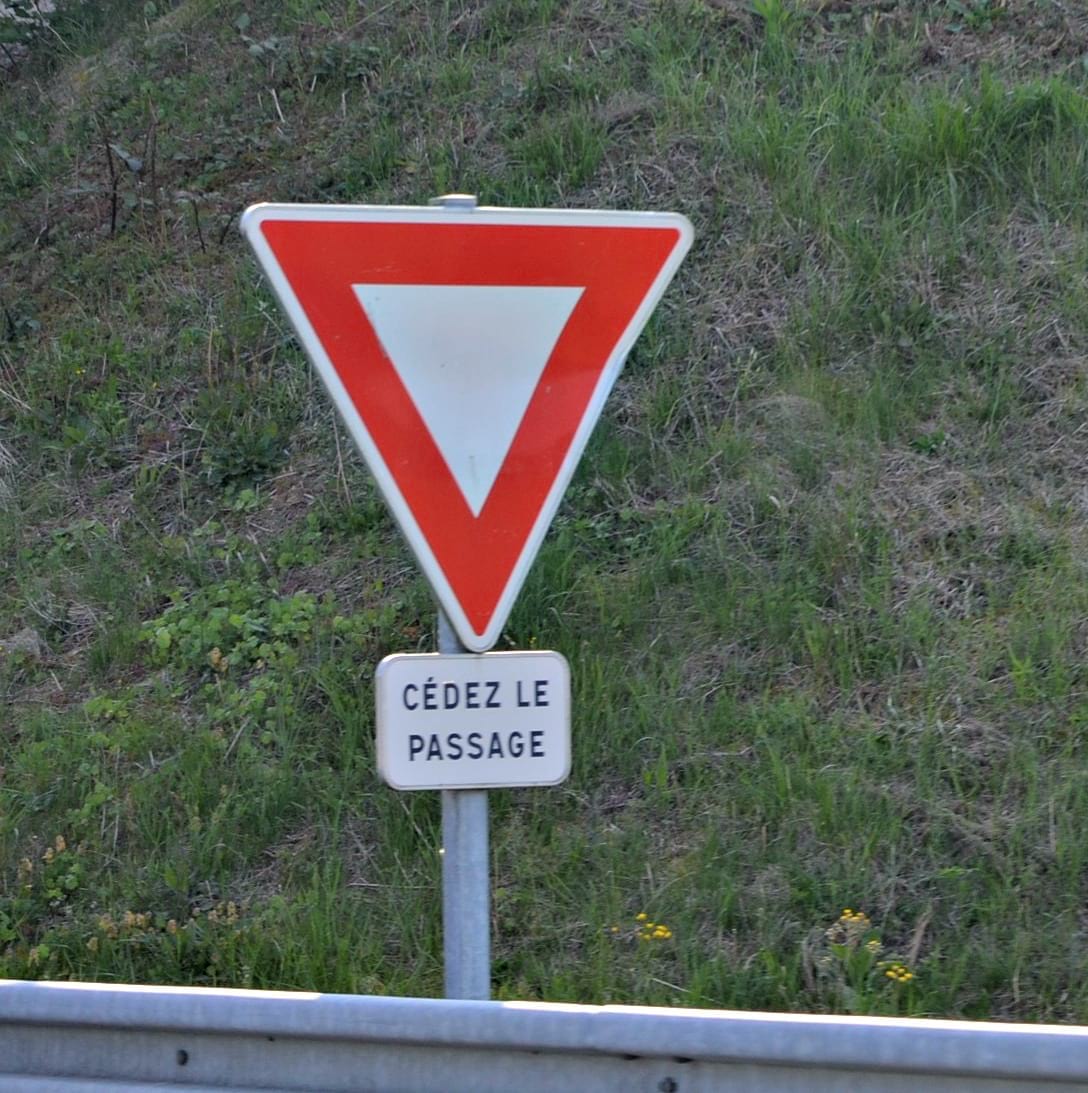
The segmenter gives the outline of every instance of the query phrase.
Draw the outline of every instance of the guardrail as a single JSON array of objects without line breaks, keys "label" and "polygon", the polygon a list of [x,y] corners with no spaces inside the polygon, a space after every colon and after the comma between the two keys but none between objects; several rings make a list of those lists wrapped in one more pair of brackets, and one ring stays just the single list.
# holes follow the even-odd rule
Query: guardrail
[{"label": "guardrail", "polygon": [[410,1093],[533,1093],[556,1090],[566,1093],[704,1093],[708,1091],[844,1091],[1027,1091],[1088,1088],[1088,1028],[513,1002],[483,1002],[207,989],[0,981],[0,1089],[7,1091],[133,1091],[172,1085],[192,1089],[341,1090]]}]

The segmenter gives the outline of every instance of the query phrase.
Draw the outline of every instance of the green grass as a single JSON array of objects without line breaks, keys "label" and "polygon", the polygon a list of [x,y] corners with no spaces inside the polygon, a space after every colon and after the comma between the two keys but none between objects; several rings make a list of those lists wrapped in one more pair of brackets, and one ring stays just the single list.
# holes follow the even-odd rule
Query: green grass
[{"label": "green grass", "polygon": [[[492,793],[494,992],[499,997],[1086,1022],[1083,944],[1088,704],[1085,470],[1088,70],[1054,44],[1072,14],[1049,3],[888,5],[837,12],[797,3],[579,4],[297,2],[271,7],[185,2],[67,6],[0,85],[0,661],[0,975],[436,995],[442,987],[437,795],[395,794],[376,779],[372,671],[384,654],[433,648],[434,603],[233,226],[252,200],[419,202],[458,189],[493,204],[676,209],[694,221],[696,246],[632,355],[512,615],[502,647],[556,647],[570,659],[574,681],[575,767],[562,788]],[[639,912],[672,934],[640,941]],[[106,149],[111,142],[143,162],[136,172]],[[890,979],[888,961],[904,962],[914,978]]]}]

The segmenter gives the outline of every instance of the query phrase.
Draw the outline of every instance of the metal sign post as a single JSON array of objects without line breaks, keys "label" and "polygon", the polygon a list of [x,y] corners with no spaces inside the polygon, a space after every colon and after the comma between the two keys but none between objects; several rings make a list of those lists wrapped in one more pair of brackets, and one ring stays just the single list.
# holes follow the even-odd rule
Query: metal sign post
[{"label": "metal sign post", "polygon": [[[488,799],[486,790],[442,790],[442,850],[444,989],[447,999],[486,1000],[490,998],[490,895]],[[438,612],[438,652],[449,654],[468,653],[443,610]],[[431,200],[430,204],[452,209],[476,208],[475,195],[451,194]]]},{"label": "metal sign post", "polygon": [[[487,1000],[490,996],[490,911],[488,802],[487,789],[448,789],[441,791],[442,811],[442,841],[443,931],[445,996],[452,999]],[[438,613],[438,652],[445,654],[467,653],[445,613]]]}]

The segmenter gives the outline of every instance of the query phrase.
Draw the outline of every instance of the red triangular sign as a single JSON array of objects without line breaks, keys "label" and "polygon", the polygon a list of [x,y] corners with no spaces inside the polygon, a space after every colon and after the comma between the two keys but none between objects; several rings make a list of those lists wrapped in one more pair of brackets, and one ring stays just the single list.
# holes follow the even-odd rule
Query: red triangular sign
[{"label": "red triangular sign", "polygon": [[692,226],[679,214],[498,209],[356,206],[255,205],[243,214],[243,230],[315,366],[321,375],[464,646],[481,652],[494,645],[626,355],[691,244]]}]

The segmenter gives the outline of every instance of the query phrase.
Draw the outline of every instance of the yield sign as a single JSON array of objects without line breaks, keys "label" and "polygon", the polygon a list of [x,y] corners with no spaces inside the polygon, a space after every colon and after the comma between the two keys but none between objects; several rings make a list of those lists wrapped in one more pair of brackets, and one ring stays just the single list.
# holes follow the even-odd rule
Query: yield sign
[{"label": "yield sign", "polygon": [[626,356],[692,242],[691,224],[679,214],[500,209],[260,204],[246,210],[241,225],[305,349],[326,385],[464,646],[482,652],[494,644]]}]

